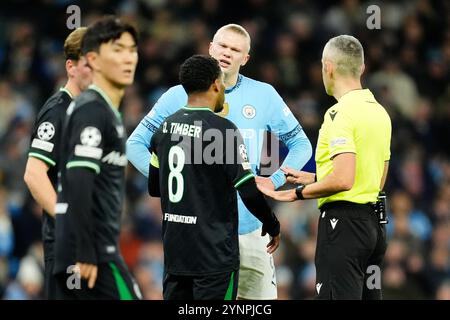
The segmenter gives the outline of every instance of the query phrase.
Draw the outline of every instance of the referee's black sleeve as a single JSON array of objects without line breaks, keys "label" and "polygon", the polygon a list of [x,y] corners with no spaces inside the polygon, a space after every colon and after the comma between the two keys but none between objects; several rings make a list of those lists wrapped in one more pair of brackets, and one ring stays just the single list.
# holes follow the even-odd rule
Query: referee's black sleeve
[{"label": "referee's black sleeve", "polygon": [[238,187],[237,189],[245,206],[249,209],[249,211],[263,223],[263,233],[266,232],[273,237],[273,236],[277,236],[280,232],[280,226],[279,222],[277,218],[267,203],[262,193],[257,189],[256,184],[254,179],[249,179]]}]

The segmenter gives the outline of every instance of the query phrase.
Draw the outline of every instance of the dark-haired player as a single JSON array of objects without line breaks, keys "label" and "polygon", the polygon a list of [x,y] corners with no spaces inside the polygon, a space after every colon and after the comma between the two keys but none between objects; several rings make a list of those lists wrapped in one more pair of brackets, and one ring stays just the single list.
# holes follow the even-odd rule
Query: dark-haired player
[{"label": "dark-haired player", "polygon": [[56,259],[55,270],[60,287],[65,288],[61,298],[76,299],[135,299],[140,297],[139,289],[133,280],[119,252],[118,241],[125,182],[125,167],[127,163],[125,152],[125,132],[118,108],[126,87],[132,84],[138,59],[137,48],[137,31],[131,26],[114,17],[106,17],[89,27],[82,41],[82,51],[93,71],[93,84],[75,100],[68,110],[64,128],[65,140],[62,150],[62,154],[64,166],[61,171],[60,187],[56,209]]}]

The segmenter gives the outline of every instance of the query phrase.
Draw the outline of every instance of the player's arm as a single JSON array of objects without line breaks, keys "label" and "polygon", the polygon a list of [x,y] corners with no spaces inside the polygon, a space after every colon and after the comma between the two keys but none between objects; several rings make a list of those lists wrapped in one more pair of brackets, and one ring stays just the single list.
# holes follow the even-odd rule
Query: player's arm
[{"label": "player's arm", "polygon": [[53,217],[55,216],[56,193],[50,180],[46,172],[49,170],[49,165],[45,162],[34,157],[30,156],[27,161],[24,177],[24,180],[32,195],[36,202],[48,213]]},{"label": "player's arm", "polygon": [[[332,172],[317,182],[306,185],[300,195],[305,199],[312,199],[329,196],[341,192],[350,190],[353,186],[356,173],[356,151],[353,134],[354,124],[350,118],[342,109],[334,118],[333,122],[330,124],[329,149],[329,155],[333,165]],[[293,201],[298,199],[294,189],[276,192],[263,187],[259,189],[267,195],[279,201]]]},{"label": "player's arm", "polygon": [[66,183],[67,189],[71,191],[67,193],[67,202],[71,210],[74,217],[71,221],[75,224],[76,244],[76,264],[80,271],[80,276],[88,281],[88,287],[93,289],[97,276],[97,258],[95,248],[94,227],[94,223],[92,215],[92,195],[94,191],[95,178],[96,174],[94,170],[84,167],[74,167],[67,170],[66,175]]},{"label": "player's arm", "polygon": [[[262,235],[268,234],[273,237],[277,237],[280,233],[280,226],[279,222],[277,218],[267,203],[263,195],[257,188],[254,178],[252,177],[240,185],[236,188],[238,191],[244,204],[254,216],[258,218],[263,224],[263,231]],[[277,249],[275,248],[268,253],[271,253]]]},{"label": "player's arm", "polygon": [[267,252],[271,254],[271,253],[275,252],[279,245],[280,239],[280,224],[277,218],[267,203],[262,193],[257,188],[253,174],[254,173],[249,172],[236,182],[235,187],[238,191],[244,204],[251,213],[262,222],[262,237],[267,233],[271,236],[271,240],[267,245]]},{"label": "player's arm", "polygon": [[333,168],[332,172],[321,180],[315,183],[307,185],[304,189],[302,193],[305,199],[314,199],[322,197],[330,196],[337,193],[350,190],[353,186],[356,172],[356,154],[354,153],[347,152],[336,155],[333,159]]},{"label": "player's arm", "polygon": [[24,180],[32,195],[36,202],[48,213],[53,217],[55,213],[56,197],[56,192],[48,176],[48,171],[50,167],[55,166],[59,158],[59,149],[61,130],[61,122],[56,111],[55,106],[46,112],[38,117],[31,138],[31,144],[29,149],[28,158],[24,175]]},{"label": "player's arm", "polygon": [[95,178],[96,174],[96,168],[90,167],[88,163],[76,165],[71,161],[72,166],[67,167],[66,174],[66,188],[71,191],[67,193],[67,203],[73,217],[71,221],[74,225],[76,244],[76,265],[82,278],[88,280],[88,287],[92,289],[96,283],[98,269],[97,264],[97,257],[95,249],[94,224],[94,220],[92,214],[92,195],[94,191]]},{"label": "player's arm", "polygon": [[[350,190],[354,183],[356,167],[356,155],[353,153],[343,153],[335,156],[333,160],[333,171],[328,175],[319,181],[305,186],[302,192],[303,199],[314,199],[329,196],[341,192]],[[293,201],[298,200],[295,189],[291,189],[282,191],[274,191],[259,185],[258,187],[263,193],[272,198],[279,201]]]},{"label": "player's arm", "polygon": [[[233,151],[234,153],[232,159],[234,159],[233,163],[229,163],[225,160],[225,169],[229,179],[232,181],[234,186],[238,191],[244,204],[254,216],[258,218],[263,224],[263,230],[262,235],[269,234],[272,238],[267,247],[269,253],[273,253],[278,248],[280,239],[280,225],[275,215],[272,211],[261,193],[257,189],[253,173],[251,172],[245,145],[238,129],[232,123],[227,121],[226,123],[235,133],[232,138],[234,139],[233,144],[234,146]],[[230,151],[225,147],[224,159],[228,159],[226,152]],[[226,140],[224,146],[228,146],[231,144]],[[225,134],[226,139],[231,139],[230,135]]]},{"label": "player's arm", "polygon": [[86,263],[97,264],[95,248],[94,227],[94,222],[92,214],[92,196],[94,187],[96,172],[89,168],[81,166],[79,167],[71,167],[66,170],[66,187],[69,192],[67,192],[67,202],[72,214],[74,218],[76,239],[76,261]]},{"label": "player's arm", "polygon": [[133,165],[137,169],[145,176],[149,176],[149,164],[151,155],[149,151],[151,138],[164,120],[166,118],[184,105],[184,102],[181,102],[183,93],[185,94],[181,87],[177,86],[170,89],[162,95],[152,109],[141,121],[129,137],[126,143],[126,154],[128,159]]},{"label": "player's arm", "polygon": [[[67,162],[65,166],[66,170],[66,183],[65,188],[70,191],[66,192],[66,198],[72,219],[71,220],[74,226],[75,240],[75,261],[80,268],[81,276],[88,279],[90,288],[94,285],[97,271],[97,258],[95,240],[95,226],[93,214],[93,200],[94,188],[96,177],[101,171],[101,160],[108,130],[103,108],[95,103],[83,106],[73,113],[67,135],[69,145],[67,149],[69,153]],[[95,113],[94,117],[91,116]]]},{"label": "player's arm", "polygon": [[149,168],[148,189],[149,195],[153,197],[159,197],[161,196],[160,192],[159,179],[159,161],[157,156],[155,152],[152,152],[151,157]]},{"label": "player's arm", "polygon": [[[282,166],[289,167],[300,171],[312,156],[312,147],[310,142],[297,119],[293,115],[289,108],[273,87],[270,87],[271,96],[270,105],[274,112],[271,118],[270,131],[276,135],[287,147],[289,151],[285,159],[282,164]],[[277,189],[286,183],[286,178],[284,172],[279,169],[270,176],[270,180],[271,180],[275,189]]]}]

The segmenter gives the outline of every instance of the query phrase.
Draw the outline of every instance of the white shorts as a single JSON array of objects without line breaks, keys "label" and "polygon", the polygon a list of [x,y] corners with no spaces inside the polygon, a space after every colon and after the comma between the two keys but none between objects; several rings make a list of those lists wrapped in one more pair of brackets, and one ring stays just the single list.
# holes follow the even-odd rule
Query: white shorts
[{"label": "white shorts", "polygon": [[243,235],[239,235],[240,263],[238,290],[237,297],[242,299],[251,300],[272,300],[277,299],[277,290],[274,261],[272,254],[268,254],[266,246],[270,241],[269,234],[261,238],[261,227],[253,232]]}]

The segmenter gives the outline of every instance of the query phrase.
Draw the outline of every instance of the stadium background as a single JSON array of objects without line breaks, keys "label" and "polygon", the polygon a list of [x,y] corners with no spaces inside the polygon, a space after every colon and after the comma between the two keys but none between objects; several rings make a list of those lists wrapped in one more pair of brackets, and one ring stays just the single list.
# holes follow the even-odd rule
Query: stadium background
[{"label": "stadium background", "polygon": [[[40,241],[40,210],[31,198],[22,179],[27,156],[30,132],[35,115],[48,96],[65,82],[65,72],[62,51],[63,40],[68,34],[66,8],[73,3],[80,7],[82,25],[86,25],[104,13],[114,13],[136,22],[141,34],[139,49],[140,58],[135,84],[127,90],[122,110],[127,130],[131,132],[165,90],[176,83],[179,64],[193,53],[207,53],[209,41],[217,28],[230,22],[241,23],[252,35],[251,61],[241,70],[243,74],[272,84],[283,97],[303,126],[314,147],[324,111],[335,102],[325,95],[322,83],[320,58],[323,46],[330,37],[339,34],[351,34],[360,39],[365,49],[366,63],[364,85],[373,90],[392,118],[393,126],[391,167],[386,189],[389,197],[389,243],[382,280],[386,299],[450,299],[450,2],[428,0],[367,2],[363,1],[249,0],[239,2],[211,0],[94,0],[88,1],[42,0],[38,1],[1,1],[0,6],[0,297],[4,299],[42,299],[42,245]],[[146,179],[129,165],[121,245],[123,255],[142,288],[146,299],[161,299],[162,270],[161,217],[159,202],[147,196]],[[282,224],[283,243],[275,255],[280,299],[308,299],[313,296],[315,283],[314,256],[318,212],[315,201],[276,204],[275,210]],[[381,9],[381,30],[368,30],[366,7],[376,3]]]}]

